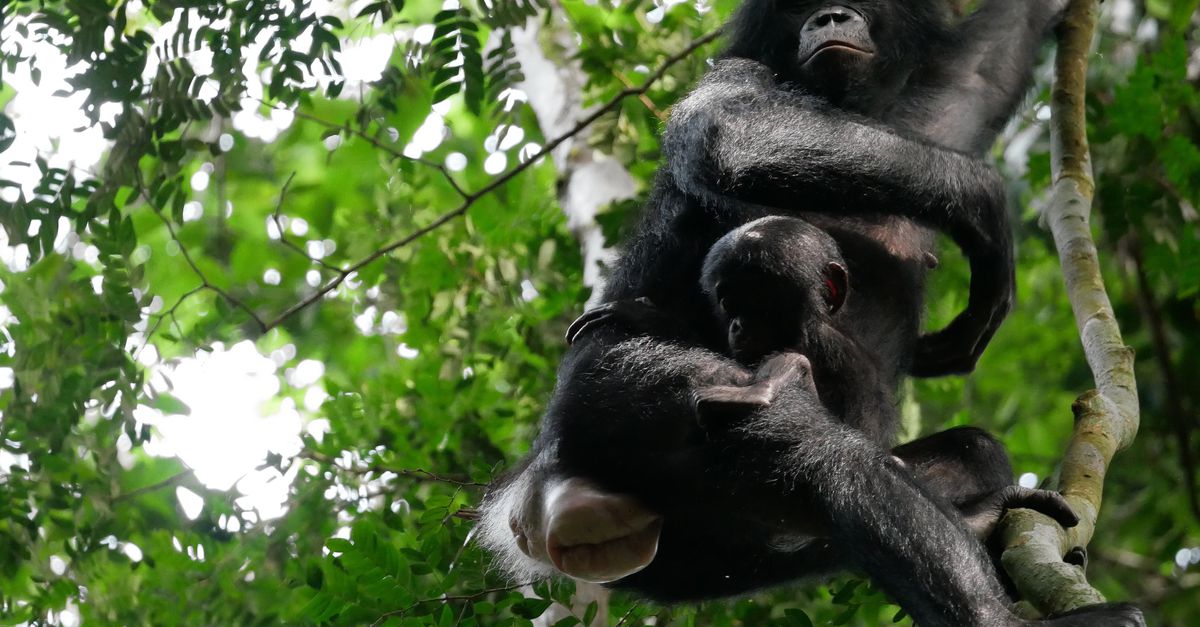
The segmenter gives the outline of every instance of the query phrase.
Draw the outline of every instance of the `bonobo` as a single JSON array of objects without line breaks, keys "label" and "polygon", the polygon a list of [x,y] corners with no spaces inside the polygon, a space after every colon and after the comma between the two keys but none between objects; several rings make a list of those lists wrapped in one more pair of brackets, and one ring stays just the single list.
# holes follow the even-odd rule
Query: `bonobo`
[{"label": "bonobo", "polygon": [[[512,571],[561,572],[668,601],[733,595],[847,567],[866,572],[923,627],[1028,624],[1013,613],[986,552],[954,508],[963,463],[984,464],[996,448],[976,431],[946,431],[889,452],[891,434],[848,426],[819,403],[820,384],[786,386],[722,437],[711,439],[696,421],[691,397],[704,368],[740,366],[722,355],[728,340],[699,286],[703,259],[716,241],[734,228],[766,215],[799,215],[837,240],[856,291],[836,314],[837,328],[876,356],[879,378],[893,391],[903,373],[934,375],[970,371],[1011,305],[1014,277],[1003,186],[995,170],[978,159],[1025,94],[1036,48],[1062,9],[1066,0],[989,0],[963,21],[951,25],[945,0],[747,1],[731,24],[728,49],[689,96],[674,107],[663,140],[663,161],[640,226],[626,245],[602,296],[609,303],[648,298],[672,323],[650,332],[601,321],[578,335],[559,368],[558,382],[529,457],[490,491],[483,508],[483,537]],[[922,337],[918,333],[931,228],[945,232],[962,249],[972,269],[968,306],[946,329]],[[1142,625],[1141,613],[1129,605],[1101,605],[1043,621],[1055,625]],[[894,420],[895,407],[879,407],[880,420]]]}]

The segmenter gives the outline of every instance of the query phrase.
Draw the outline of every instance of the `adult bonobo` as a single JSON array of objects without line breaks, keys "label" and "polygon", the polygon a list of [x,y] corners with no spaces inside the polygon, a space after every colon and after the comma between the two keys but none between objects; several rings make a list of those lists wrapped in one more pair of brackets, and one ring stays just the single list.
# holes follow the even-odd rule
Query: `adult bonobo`
[{"label": "adult bonobo", "polygon": [[[735,594],[842,567],[864,570],[922,625],[1019,625],[987,556],[934,478],[955,476],[964,457],[985,461],[997,448],[976,432],[938,434],[889,453],[891,433],[873,437],[828,413],[802,364],[793,369],[797,383],[775,391],[769,403],[718,437],[710,437],[696,422],[692,394],[737,363],[721,357],[728,340],[699,287],[701,264],[714,241],[753,218],[797,212],[835,237],[858,289],[837,315],[838,329],[876,354],[880,376],[891,388],[906,369],[925,375],[968,371],[1011,304],[1013,272],[1003,189],[997,173],[974,157],[990,144],[1026,89],[1034,51],[1065,0],[991,0],[959,25],[950,26],[943,0],[821,2],[750,0],[734,20],[729,49],[690,96],[676,106],[664,138],[664,161],[643,220],[611,277],[603,299],[610,304],[648,298],[675,323],[650,331],[600,318],[576,339],[560,368],[558,385],[529,458],[490,492],[484,508],[484,537],[513,571],[564,572],[669,601]],[[928,227],[944,231],[962,248],[973,269],[968,308],[942,332],[918,338],[929,239]],[[1044,621],[1056,625],[1140,625],[1142,615],[1129,605],[1104,605]],[[878,407],[881,422],[892,418],[895,407]]]}]

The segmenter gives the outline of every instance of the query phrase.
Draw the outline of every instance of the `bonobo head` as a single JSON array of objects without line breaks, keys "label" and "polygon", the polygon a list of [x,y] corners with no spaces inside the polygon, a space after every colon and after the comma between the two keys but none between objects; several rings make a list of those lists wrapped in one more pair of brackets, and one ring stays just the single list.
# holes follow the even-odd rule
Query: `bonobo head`
[{"label": "bonobo head", "polygon": [[805,354],[811,348],[816,326],[825,323],[844,304],[849,286],[848,272],[839,248],[831,236],[800,218],[771,216],[752,221],[726,234],[710,250],[705,259],[701,278],[702,288],[714,305],[718,315],[728,326],[730,348],[736,358],[743,363],[755,363],[769,353],[791,349]]},{"label": "bonobo head", "polygon": [[729,46],[725,55],[758,60],[772,67],[783,82],[790,83],[837,106],[868,115],[877,115],[903,85],[908,76],[921,61],[924,53],[949,36],[949,3],[942,0],[745,0],[729,26]]}]

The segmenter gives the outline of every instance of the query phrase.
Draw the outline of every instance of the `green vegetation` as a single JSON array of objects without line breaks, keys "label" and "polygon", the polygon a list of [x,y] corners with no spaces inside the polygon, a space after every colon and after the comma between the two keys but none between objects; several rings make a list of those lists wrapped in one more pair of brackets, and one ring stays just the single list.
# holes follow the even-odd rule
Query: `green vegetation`
[{"label": "green vegetation", "polygon": [[[574,592],[571,583],[537,583],[523,592],[496,574],[469,537],[482,486],[526,450],[553,382],[564,330],[588,296],[580,241],[590,220],[570,192],[616,179],[589,173],[598,163],[629,175],[635,198],[615,192],[596,218],[609,245],[621,235],[655,171],[662,120],[719,48],[707,40],[733,8],[732,0],[664,7],[645,0],[434,2],[12,0],[4,5],[0,44],[0,624],[226,625],[300,623],[419,625],[525,624]],[[1191,625],[1200,611],[1200,385],[1200,32],[1197,0],[1106,0],[1089,81],[1088,113],[1097,190],[1093,230],[1124,339],[1136,349],[1143,419],[1137,442],[1114,460],[1090,557],[1089,580],[1110,598],[1140,603],[1152,625]],[[1028,109],[995,152],[1022,206],[1017,222],[1019,302],[972,377],[915,381],[905,392],[907,435],[963,424],[982,425],[1003,437],[1018,473],[1050,476],[1071,430],[1071,401],[1091,386],[1050,236],[1038,224],[1050,163],[1044,110],[1049,64]],[[728,602],[665,609],[617,595],[560,621],[658,625],[885,624],[906,619],[873,588],[851,576]],[[946,245],[930,306],[930,326],[945,323],[965,303],[966,267]]]}]

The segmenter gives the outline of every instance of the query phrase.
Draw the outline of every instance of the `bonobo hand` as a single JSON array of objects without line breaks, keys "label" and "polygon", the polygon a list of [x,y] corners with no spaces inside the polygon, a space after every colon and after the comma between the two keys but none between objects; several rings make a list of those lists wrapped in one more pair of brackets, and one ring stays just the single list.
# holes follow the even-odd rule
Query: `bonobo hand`
[{"label": "bonobo hand", "polygon": [[722,430],[745,418],[755,411],[769,406],[784,388],[799,385],[816,395],[810,360],[799,353],[785,352],[771,357],[764,361],[755,372],[754,382],[747,386],[729,386],[725,385],[700,387],[693,392],[693,403],[698,421],[705,430]]},{"label": "bonobo hand", "polygon": [[640,297],[632,300],[624,300],[605,303],[585,312],[570,325],[565,336],[567,343],[572,344],[585,332],[590,328],[594,330],[604,321],[620,323],[638,332],[646,332],[659,328],[665,317],[648,298]]},{"label": "bonobo hand", "polygon": [[982,541],[986,541],[991,535],[999,521],[1009,509],[1026,508],[1039,512],[1053,519],[1065,528],[1074,527],[1080,520],[1058,492],[1015,486],[1007,486],[999,490],[961,508],[962,515],[973,532]]},{"label": "bonobo hand", "polygon": [[[1013,299],[1012,285],[1015,279],[1003,279],[989,285],[984,285],[984,280],[973,274],[970,297],[968,307],[945,328],[932,334],[922,335],[917,341],[909,374],[918,377],[934,377],[955,374],[967,374],[973,371],[984,350],[1012,307]],[[984,304],[975,305],[980,301],[991,301]],[[992,293],[979,295],[982,291]]]},{"label": "bonobo hand", "polygon": [[971,372],[996,331],[1012,308],[1016,284],[1011,228],[1008,222],[1002,183],[996,178],[980,192],[977,204],[979,214],[967,225],[951,232],[969,259],[971,275],[967,308],[942,330],[921,336],[917,342],[909,372],[916,377],[931,377]]}]

